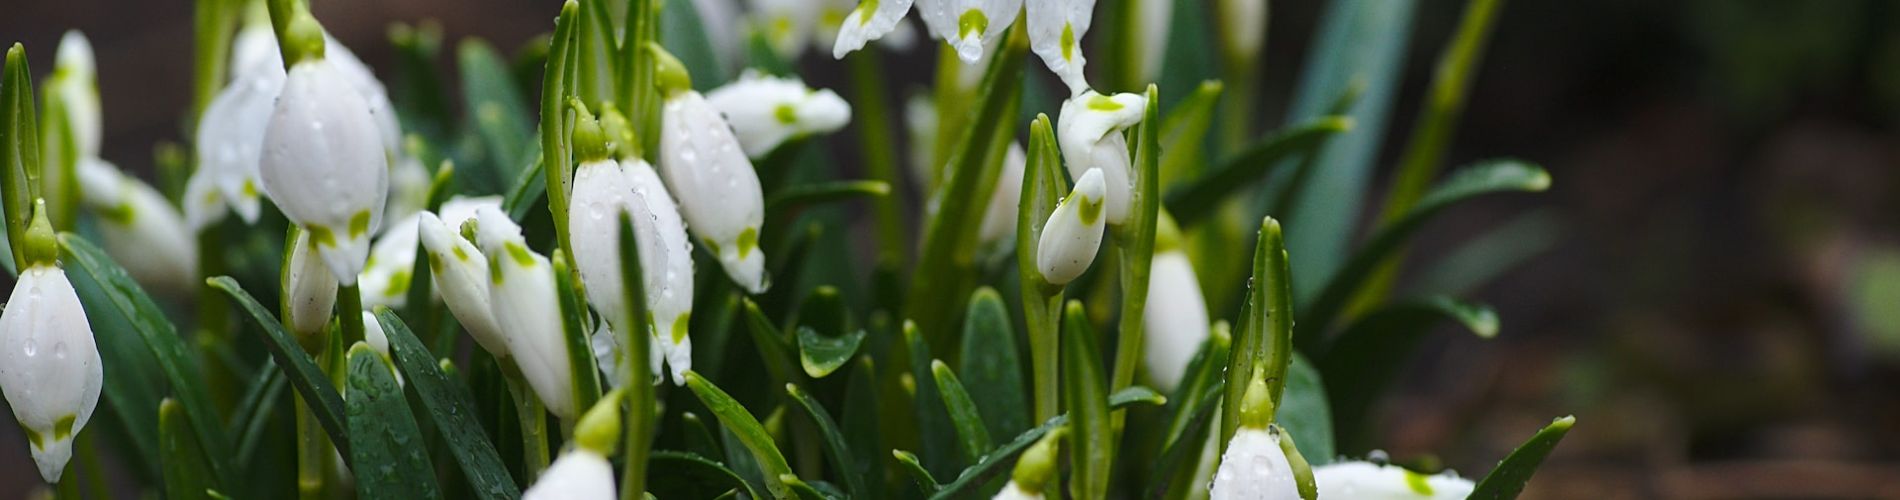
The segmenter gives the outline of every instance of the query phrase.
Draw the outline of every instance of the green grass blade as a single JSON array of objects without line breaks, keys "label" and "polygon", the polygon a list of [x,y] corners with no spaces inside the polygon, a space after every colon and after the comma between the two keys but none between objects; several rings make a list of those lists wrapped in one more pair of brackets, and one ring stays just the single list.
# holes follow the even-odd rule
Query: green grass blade
[{"label": "green grass blade", "polygon": [[165,458],[163,462],[164,490],[169,498],[198,498],[203,496],[207,490],[215,488],[215,481],[206,454],[194,432],[182,405],[173,398],[165,398],[158,408],[159,434]]},{"label": "green grass blade", "polygon": [[[929,491],[935,491],[929,498],[936,499],[970,498],[976,490],[1000,475],[1008,473],[1013,470],[1015,458],[1048,433],[1069,423],[1070,419],[1067,414],[1054,417],[999,446],[981,459],[976,464],[962,470],[955,480]],[[1138,404],[1155,406],[1165,404],[1167,399],[1149,388],[1137,386],[1117,392],[1107,398],[1107,410],[1112,411]],[[897,454],[910,455],[898,449]]]},{"label": "green grass blade", "polygon": [[[1128,219],[1113,232],[1120,249],[1118,261],[1121,290],[1121,301],[1115,358],[1108,389],[1114,391],[1133,384],[1136,371],[1143,358],[1145,327],[1144,321],[1160,206],[1159,164],[1160,160],[1158,90],[1151,84],[1146,91],[1146,107],[1143,120],[1133,133],[1136,151],[1133,161],[1135,174],[1130,190],[1130,213]],[[1110,442],[1119,442],[1125,419],[1124,414],[1112,414]]]},{"label": "green grass blade", "polygon": [[1227,198],[1253,185],[1277,169],[1283,168],[1288,159],[1310,154],[1336,136],[1354,129],[1356,123],[1351,117],[1335,116],[1319,116],[1295,126],[1277,131],[1223,161],[1213,170],[1190,180],[1184,180],[1168,190],[1164,203],[1170,215],[1184,227],[1194,225],[1213,213]]},{"label": "green grass blade", "polygon": [[743,301],[743,313],[748,331],[752,334],[755,346],[764,365],[774,384],[794,383],[799,381],[792,365],[793,354],[786,338],[760,308],[757,304],[748,298]]},{"label": "green grass blade", "polygon": [[1201,175],[1203,154],[1207,133],[1213,122],[1214,110],[1223,89],[1223,84],[1217,79],[1203,82],[1167,112],[1160,126],[1161,157],[1160,170],[1160,185],[1165,193],[1169,187]]},{"label": "green grass blade", "polygon": [[403,389],[399,387],[389,362],[366,343],[359,342],[349,349],[347,402],[352,453],[349,457],[359,499],[411,499],[440,498],[432,464],[418,428],[404,400]]},{"label": "green grass blade", "polygon": [[563,320],[563,332],[574,396],[575,408],[582,409],[593,407],[603,394],[597,364],[593,356],[590,340],[591,328],[587,321],[588,307],[581,295],[581,290],[574,281],[576,274],[570,271],[564,254],[557,254],[552,262],[556,281],[556,291]]},{"label": "green grass blade", "polygon": [[764,498],[735,472],[718,462],[700,455],[687,452],[664,450],[655,450],[651,456],[649,466],[650,473],[657,477],[674,478],[678,480],[651,482],[650,494],[657,498],[712,498],[726,491],[737,491],[749,498]]},{"label": "green grass blade", "polygon": [[41,160],[39,153],[40,142],[34,100],[31,71],[23,46],[16,42],[7,52],[4,74],[0,74],[0,170],[0,204],[4,205],[6,235],[11,251],[8,270],[16,275],[18,263],[24,262],[24,236],[31,214],[33,200],[38,197]]},{"label": "green grass blade", "polygon": [[455,388],[434,357],[393,311],[379,307],[376,313],[388,340],[392,356],[410,388],[414,391],[473,491],[482,499],[501,499],[518,497],[519,489],[513,482],[496,449],[486,436],[480,423],[476,420],[474,404]]},{"label": "green grass blade", "polygon": [[463,105],[468,115],[465,126],[480,138],[481,160],[458,170],[462,184],[474,193],[498,193],[511,184],[531,160],[529,144],[534,132],[530,112],[523,92],[515,86],[509,75],[509,66],[489,44],[477,38],[467,38],[457,45],[457,65],[462,83]]},{"label": "green grass blade", "polygon": [[1011,319],[1001,296],[993,289],[985,287],[977,290],[970,300],[969,309],[964,320],[960,361],[957,371],[970,385],[981,389],[971,394],[987,430],[999,435],[1014,435],[1030,427],[1030,413]]},{"label": "green grass blade", "polygon": [[693,371],[686,371],[685,376],[688,387],[728,431],[732,432],[744,445],[761,467],[769,493],[776,498],[785,498],[791,494],[789,487],[778,478],[782,475],[792,474],[790,467],[778,449],[772,437],[752,414],[725,392]]},{"label": "green grass blade", "polygon": [[1074,498],[1103,498],[1107,495],[1115,443],[1108,410],[1107,393],[1095,336],[1081,302],[1073,300],[1066,305],[1062,326],[1063,390],[1065,405],[1068,409],[1073,433],[1068,450],[1071,464],[1070,493]]},{"label": "green grass blade", "polygon": [[1036,420],[1045,420],[1059,413],[1058,383],[1059,377],[1059,322],[1064,288],[1046,283],[1036,264],[1037,249],[1043,225],[1068,189],[1051,123],[1047,115],[1039,115],[1032,123],[1016,227],[1016,249],[1020,290],[1032,363],[1032,406]]},{"label": "green grass blade", "polygon": [[275,317],[229,276],[221,276],[206,280],[209,285],[223,292],[242,309],[263,334],[265,346],[279,369],[284,371],[292,386],[309,404],[318,421],[343,456],[351,456],[348,428],[344,416],[344,403],[331,379],[322,371]]},{"label": "green grass blade", "polygon": [[[109,304],[91,304],[90,307],[110,307],[128,320],[151,353],[182,407],[204,450],[231,450],[221,419],[206,390],[203,374],[194,350],[185,343],[154,301],[134,282],[124,269],[112,261],[98,247],[73,233],[61,233],[59,237],[60,246],[69,272],[84,273],[100,286]],[[217,484],[225,484],[234,477],[234,468],[229,464],[227,456],[221,453],[208,457]]]},{"label": "green grass blade", "polygon": [[1552,179],[1545,171],[1530,163],[1514,160],[1491,160],[1458,170],[1428,193],[1411,212],[1397,220],[1378,229],[1363,247],[1358,250],[1300,315],[1299,346],[1310,351],[1321,342],[1327,329],[1379,265],[1394,255],[1400,247],[1431,218],[1446,207],[1480,195],[1503,192],[1538,192],[1548,189]]},{"label": "green grass blade", "polygon": [[239,406],[234,416],[242,419],[234,419],[228,430],[228,435],[238,436],[237,463],[252,464],[258,447],[262,444],[263,432],[277,408],[277,403],[283,395],[283,391],[288,385],[288,381],[279,370],[272,366],[266,366],[259,370],[261,378],[252,384],[250,392]]},{"label": "green grass blade", "polygon": [[857,181],[832,181],[790,186],[776,192],[766,200],[766,213],[776,213],[795,210],[802,207],[847,201],[859,198],[874,198],[888,196],[892,187],[884,181],[868,180]]},{"label": "green grass blade", "polygon": [[1499,465],[1477,483],[1473,492],[1468,498],[1490,500],[1515,498],[1523,489],[1542,462],[1564,437],[1576,421],[1574,416],[1566,416],[1555,420],[1502,460]]},{"label": "green grass blade", "polygon": [[867,498],[872,496],[872,492],[868,488],[865,477],[859,473],[860,469],[851,448],[828,411],[808,393],[793,384],[788,384],[784,387],[789,396],[802,409],[823,435],[825,451],[833,466],[840,472],[836,474],[844,478],[847,491],[854,496]]},{"label": "green grass blade", "polygon": [[[647,467],[652,445],[654,423],[658,410],[655,403],[654,375],[648,366],[642,366],[641,361],[650,359],[653,347],[649,328],[635,328],[610,333],[618,336],[623,350],[622,366],[626,378],[616,381],[626,393],[622,432],[624,445],[621,486],[624,498],[648,491]],[[640,249],[638,232],[628,211],[619,211],[619,256],[623,302],[627,315],[621,323],[627,325],[648,325],[644,320],[649,314],[642,268],[639,258]]]},{"label": "green grass blade", "polygon": [[892,450],[893,457],[909,475],[920,490],[927,494],[932,494],[934,499],[943,489],[943,485],[937,481],[929,471],[924,468],[915,454],[902,450]]},{"label": "green grass blade", "polygon": [[974,402],[967,391],[951,369],[940,360],[932,360],[931,373],[941,398],[968,458],[973,461],[988,452],[992,446],[989,433]]},{"label": "green grass blade", "polygon": [[1269,217],[1263,220],[1258,233],[1247,297],[1226,372],[1224,406],[1219,436],[1222,452],[1240,424],[1240,406],[1245,389],[1253,379],[1255,369],[1265,369],[1270,399],[1278,407],[1286,384],[1286,372],[1292,353],[1291,279],[1283,231],[1279,221]]},{"label": "green grass blade", "polygon": [[[1204,444],[1214,409],[1221,406],[1225,381],[1224,375],[1231,350],[1232,338],[1226,322],[1218,322],[1211,330],[1209,338],[1205,340],[1189,363],[1181,381],[1170,396],[1167,404],[1163,409],[1162,454],[1152,468],[1147,485],[1151,496],[1162,498],[1181,498],[1177,493],[1185,492],[1193,466],[1182,466],[1190,458],[1198,460],[1198,447]],[[1188,450],[1195,450],[1191,456]]]}]

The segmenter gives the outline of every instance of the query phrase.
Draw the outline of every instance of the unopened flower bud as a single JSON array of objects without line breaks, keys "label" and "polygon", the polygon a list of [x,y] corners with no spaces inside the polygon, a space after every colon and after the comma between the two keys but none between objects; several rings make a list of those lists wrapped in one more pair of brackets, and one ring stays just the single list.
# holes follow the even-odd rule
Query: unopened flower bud
[{"label": "unopened flower bud", "polygon": [[487,260],[490,281],[489,296],[495,319],[523,376],[549,411],[563,420],[576,417],[569,360],[554,270],[548,258],[528,249],[519,226],[498,209],[484,208],[478,211],[479,241]]},{"label": "unopened flower bud", "polygon": [[342,285],[354,285],[367,260],[370,236],[379,228],[388,190],[389,174],[383,140],[368,102],[353,88],[349,77],[323,56],[320,42],[314,55],[307,54],[291,68],[266,130],[261,171],[263,187],[286,216],[307,230],[326,264]]},{"label": "unopened flower bud", "polygon": [[1057,452],[1061,440],[1067,436],[1068,427],[1059,427],[1045,435],[1021,455],[1012,473],[1010,482],[991,499],[994,500],[1039,500],[1044,498],[1043,492],[1051,480],[1056,480],[1061,458]]},{"label": "unopened flower bud", "polygon": [[1210,493],[1210,500],[1296,500],[1300,498],[1293,469],[1280,443],[1281,437],[1276,430],[1243,426],[1233,435],[1216,471]]},{"label": "unopened flower bud", "polygon": [[1022,183],[1026,162],[1026,155],[1020,144],[1012,143],[1007,150],[1001,171],[989,199],[979,231],[979,241],[987,243],[999,241],[1014,234],[1018,216]]},{"label": "unopened flower bud", "polygon": [[1204,298],[1196,275],[1186,253],[1178,249],[1156,252],[1152,262],[1144,323],[1147,333],[1144,337],[1144,352],[1149,373],[1156,388],[1163,391],[1171,391],[1176,387],[1197,350],[1209,336],[1209,319]]},{"label": "unopened flower bud", "polygon": [[[589,300],[617,331],[651,335],[653,348],[650,363],[656,380],[663,380],[662,363],[670,364],[676,383],[683,383],[682,374],[691,367],[691,341],[687,334],[694,290],[692,247],[680,214],[656,173],[645,161],[633,159],[623,163],[608,159],[583,163],[576,172],[574,193],[569,214],[572,251]],[[648,314],[647,318],[628,318],[620,254],[620,215],[624,210],[638,237],[638,253]],[[632,364],[621,362],[617,337],[595,335],[596,353],[608,355],[601,367],[615,383],[627,375],[619,370]],[[628,320],[641,322],[630,326]]]},{"label": "unopened flower bud", "polygon": [[317,344],[326,330],[337,295],[338,284],[334,276],[318,255],[307,231],[298,231],[296,239],[291,242],[290,254],[282,269],[284,285],[286,322],[302,343],[309,347]]},{"label": "unopened flower bud", "polygon": [[59,481],[72,453],[73,440],[93,415],[103,383],[103,367],[85,311],[64,271],[49,261],[34,261],[21,270],[0,320],[0,388],[26,438],[42,479],[51,484]]},{"label": "unopened flower bud", "polygon": [[1071,193],[1060,202],[1043,228],[1037,248],[1037,265],[1047,283],[1058,285],[1066,284],[1078,277],[1090,267],[1095,259],[1105,230],[1103,211],[1105,203],[1105,187],[1101,169],[1092,169],[1080,177]]},{"label": "unopened flower bud", "polygon": [[1320,498],[1361,498],[1371,500],[1440,500],[1463,499],[1470,495],[1476,486],[1472,481],[1450,473],[1428,475],[1416,472],[1394,465],[1361,461],[1334,462],[1315,468],[1314,472]]},{"label": "unopened flower bud", "polygon": [[1071,175],[1078,175],[1094,168],[1102,168],[1106,184],[1108,224],[1119,225],[1128,216],[1132,179],[1131,160],[1126,139],[1121,132],[1141,121],[1146,105],[1146,97],[1128,93],[1105,96],[1088,90],[1067,100],[1062,104],[1056,133],[1061,152]]},{"label": "unopened flower bud", "polygon": [[668,186],[677,199],[688,228],[718,259],[726,273],[734,282],[755,295],[767,289],[763,250],[759,247],[759,233],[763,220],[763,195],[757,175],[749,159],[745,156],[724,117],[697,92],[683,89],[672,93],[665,101],[659,166]]},{"label": "unopened flower bud", "polygon": [[564,453],[551,464],[522,495],[523,500],[612,500],[617,498],[614,469],[603,454],[583,448],[575,448]]},{"label": "unopened flower bud", "polygon": [[457,218],[449,213],[452,202],[443,207],[443,214],[450,217],[448,223],[431,213],[425,212],[418,215],[418,234],[423,246],[427,250],[431,274],[435,287],[450,311],[481,347],[498,359],[509,359],[510,352],[507,341],[494,317],[489,294],[489,274],[487,261],[474,244],[458,234],[455,228],[462,221],[468,220],[467,216]]},{"label": "unopened flower bud", "polygon": [[760,159],[789,140],[816,134],[835,132],[845,126],[851,119],[851,106],[830,89],[812,89],[797,79],[772,76],[749,71],[736,80],[706,94],[706,100],[729,120],[740,144],[750,159]]},{"label": "unopened flower bud", "polygon": [[98,215],[106,252],[142,285],[150,289],[176,294],[189,293],[196,285],[196,242],[177,210],[156,190],[141,181],[124,175],[108,162],[95,158],[81,160],[78,167],[83,205]]}]

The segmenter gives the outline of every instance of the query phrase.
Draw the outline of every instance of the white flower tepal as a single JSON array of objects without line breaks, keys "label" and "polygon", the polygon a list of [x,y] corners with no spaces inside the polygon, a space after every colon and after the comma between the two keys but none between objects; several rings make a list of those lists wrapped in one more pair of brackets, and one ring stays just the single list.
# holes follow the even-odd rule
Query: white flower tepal
[{"label": "white flower tepal", "polygon": [[1078,94],[1091,89],[1084,74],[1086,62],[1080,41],[1089,29],[1096,0],[1028,0],[1025,4],[1031,47],[1050,70],[1058,75],[1069,88],[1072,94]]},{"label": "white flower tepal", "polygon": [[88,320],[71,284],[63,270],[48,263],[30,266],[20,274],[0,319],[0,388],[25,434],[42,479],[51,484],[59,481],[72,454],[72,442],[93,415],[103,382],[103,368]]},{"label": "white flower tepal", "polygon": [[1296,479],[1290,463],[1280,444],[1280,438],[1274,431],[1244,426],[1234,434],[1215,474],[1210,494],[1210,500],[1299,500]]},{"label": "white flower tepal", "polygon": [[[63,34],[57,50],[54,73],[47,83],[59,96],[78,156],[82,158],[97,157],[100,152],[102,136],[102,113],[97,83],[96,65],[92,48],[88,39],[80,31],[72,30]],[[50,153],[58,148],[42,150]]]},{"label": "white flower tepal", "polygon": [[896,30],[913,5],[912,0],[863,0],[842,20],[832,51],[834,58],[841,59],[848,53],[860,49],[868,42],[880,39]]},{"label": "white flower tepal", "polygon": [[1472,481],[1449,474],[1426,475],[1397,466],[1360,461],[1350,461],[1330,464],[1314,468],[1314,474],[1320,498],[1348,498],[1372,500],[1436,500],[1464,499],[1476,488]]},{"label": "white flower tepal", "polygon": [[763,252],[758,238],[763,219],[763,195],[756,172],[724,118],[698,92],[679,90],[668,96],[664,107],[661,143],[660,168],[667,185],[677,198],[689,229],[719,260],[727,276],[754,295],[767,289]]},{"label": "white flower tepal", "polygon": [[1016,229],[1023,175],[1026,165],[1026,154],[1020,145],[1012,142],[1007,150],[999,177],[989,199],[979,231],[979,242],[987,243],[999,241],[1013,234]]},{"label": "white flower tepal", "polygon": [[1067,99],[1062,105],[1056,131],[1058,143],[1069,172],[1075,176],[1096,168],[1103,170],[1107,196],[1107,222],[1112,225],[1119,225],[1128,216],[1131,194],[1131,160],[1126,139],[1120,132],[1140,122],[1146,106],[1146,97],[1126,92],[1108,97],[1090,90]]},{"label": "white flower tepal", "polygon": [[320,254],[341,285],[354,285],[368,258],[370,236],[378,229],[386,200],[389,173],[383,139],[368,102],[354,88],[350,77],[327,59],[313,58],[298,62],[288,74],[265,133],[261,172],[264,190],[287,217],[310,232]]},{"label": "white flower tepal", "polygon": [[817,11],[808,0],[750,0],[753,14],[752,29],[758,30],[773,49],[782,59],[794,59],[809,45],[815,25]]},{"label": "white flower tepal", "polygon": [[497,323],[490,305],[488,266],[487,261],[474,244],[458,234],[454,228],[471,216],[450,213],[453,200],[441,209],[450,222],[424,211],[418,215],[418,234],[423,246],[427,250],[432,279],[446,306],[480,346],[499,359],[508,359],[511,355],[507,341]]},{"label": "white flower tepal", "polygon": [[[235,79],[215,96],[202,114],[195,137],[199,163],[190,182],[207,184],[216,187],[224,205],[229,206],[247,223],[255,222],[260,212],[260,170],[266,131],[274,112],[276,99],[285,82],[286,75],[281,65],[274,58],[246,62],[234,72]],[[195,197],[187,206],[188,218],[198,222],[216,220],[207,210],[217,210],[203,198]],[[267,54],[275,56],[277,51],[272,43]]]},{"label": "white flower tepal", "polygon": [[1194,270],[1185,252],[1178,249],[1172,249],[1155,254],[1152,262],[1144,323],[1147,333],[1144,337],[1144,353],[1148,371],[1156,388],[1165,391],[1173,391],[1185,373],[1186,367],[1202,344],[1209,336],[1209,319],[1204,298]]},{"label": "white flower tepal", "polygon": [[[638,320],[650,323],[635,331],[650,332],[653,347],[649,361],[656,381],[664,379],[663,365],[670,365],[675,383],[684,383],[683,373],[691,367],[691,341],[688,332],[694,289],[692,247],[678,209],[651,166],[636,158],[623,163],[607,159],[583,163],[577,171],[570,220],[574,257],[590,302],[621,332],[626,327],[626,307],[621,273],[619,212],[626,211],[639,239],[639,257],[648,316]],[[619,345],[616,337],[595,335],[595,350],[605,349],[610,361],[601,365],[612,383],[622,379]]]},{"label": "white flower tepal", "polygon": [[478,238],[487,260],[490,281],[489,296],[497,326],[505,336],[509,350],[522,374],[549,412],[564,420],[578,415],[574,404],[570,365],[553,267],[547,258],[530,250],[522,236],[520,227],[499,210],[484,208],[478,211]]},{"label": "white flower tepal", "polygon": [[1023,6],[1024,0],[917,0],[916,5],[932,36],[944,39],[956,50],[960,59],[967,63],[975,62],[981,57],[985,42],[998,39],[1015,21]]},{"label": "white flower tepal", "polygon": [[78,170],[83,204],[97,215],[106,253],[119,263],[142,285],[155,290],[181,294],[190,292],[196,285],[196,242],[177,210],[155,189],[139,180],[124,175],[108,162],[95,158],[86,158],[79,163]]},{"label": "white flower tepal", "polygon": [[558,457],[523,494],[522,500],[616,500],[615,472],[611,464],[598,452],[583,448],[576,448]]},{"label": "white flower tepal", "polygon": [[365,309],[380,305],[399,309],[406,304],[408,292],[414,272],[419,233],[420,211],[402,219],[391,225],[371,247],[371,254],[364,270],[358,279],[362,303]]},{"label": "white flower tepal", "polygon": [[1078,277],[1091,266],[1097,254],[1105,228],[1103,213],[1105,202],[1105,186],[1101,169],[1091,169],[1079,179],[1070,194],[1061,201],[1052,213],[1041,234],[1037,250],[1037,265],[1047,283],[1058,285],[1066,284]]},{"label": "white flower tepal", "polygon": [[746,155],[754,159],[762,158],[788,140],[811,135],[834,132],[844,127],[851,119],[851,106],[830,89],[812,89],[797,79],[772,76],[749,71],[736,80],[706,94],[706,100],[726,117]]}]

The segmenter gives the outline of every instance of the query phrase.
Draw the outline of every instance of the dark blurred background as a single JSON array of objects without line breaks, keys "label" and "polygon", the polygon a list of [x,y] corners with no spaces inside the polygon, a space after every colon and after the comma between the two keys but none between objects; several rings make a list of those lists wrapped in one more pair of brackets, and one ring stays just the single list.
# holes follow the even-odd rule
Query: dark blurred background
[{"label": "dark blurred background", "polygon": [[[1476,80],[1469,109],[1450,151],[1449,166],[1500,155],[1540,161],[1557,180],[1548,194],[1489,199],[1454,209],[1430,227],[1414,253],[1411,280],[1429,279],[1432,270],[1418,267],[1461,242],[1506,223],[1550,250],[1478,288],[1474,298],[1495,305],[1504,323],[1502,336],[1489,342],[1447,331],[1429,341],[1379,415],[1389,455],[1406,463],[1438,463],[1477,475],[1555,415],[1575,413],[1580,422],[1530,487],[1529,498],[1900,498],[1900,219],[1900,3],[1878,0],[1756,0],[1610,1],[1508,0]],[[189,101],[192,14],[188,1],[10,0],[0,7],[0,41],[23,41],[40,75],[47,72],[61,31],[83,29],[96,46],[106,120],[105,157],[150,179],[154,143],[182,138],[179,117]],[[550,27],[559,3],[549,0],[316,0],[313,10],[337,36],[389,78],[388,24],[439,20],[449,42],[480,35],[507,53]],[[1402,147],[1438,53],[1457,23],[1463,0],[1421,0],[1399,99],[1380,165],[1391,165]],[[1322,7],[1319,0],[1274,0],[1263,116],[1280,117]],[[0,433],[0,472],[0,478],[28,480],[33,469],[16,432]],[[841,65],[811,52],[800,67],[816,86],[844,86]],[[926,79],[931,55],[892,65]]]}]

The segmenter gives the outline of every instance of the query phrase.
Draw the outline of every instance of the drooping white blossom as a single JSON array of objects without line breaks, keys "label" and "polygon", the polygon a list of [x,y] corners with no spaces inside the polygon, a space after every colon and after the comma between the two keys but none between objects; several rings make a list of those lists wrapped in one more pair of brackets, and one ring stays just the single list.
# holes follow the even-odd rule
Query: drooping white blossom
[{"label": "drooping white blossom", "polygon": [[393,308],[402,308],[407,302],[407,294],[413,277],[418,243],[420,212],[392,223],[372,245],[369,259],[358,280],[363,307],[385,306]]},{"label": "drooping white blossom", "polygon": [[[656,381],[663,379],[662,364],[670,364],[675,383],[683,383],[683,373],[691,367],[691,341],[687,333],[693,293],[693,267],[690,241],[677,208],[652,167],[642,160],[630,159],[624,163],[608,158],[584,161],[576,172],[569,216],[574,258],[590,302],[618,332],[628,329],[620,253],[620,212],[627,213],[637,235],[644,292],[649,313],[633,331],[651,333],[652,347],[649,362]],[[595,335],[594,343],[597,354],[605,353],[609,359],[601,367],[615,383],[624,378],[617,335]]]},{"label": "drooping white blossom", "polygon": [[195,172],[187,180],[182,197],[183,213],[187,226],[193,234],[200,233],[206,228],[223,221],[229,213],[228,206],[212,175],[204,175],[200,172]]},{"label": "drooping white blossom", "polygon": [[1153,256],[1145,314],[1144,357],[1154,387],[1163,391],[1171,391],[1178,385],[1195,353],[1209,336],[1209,317],[1198,280],[1186,253],[1178,248],[1158,252]]},{"label": "drooping white blossom", "polygon": [[1130,153],[1126,138],[1120,133],[1140,121],[1146,106],[1146,97],[1128,92],[1106,97],[1093,91],[1086,91],[1066,100],[1061,107],[1056,131],[1058,143],[1069,172],[1075,177],[1094,168],[1102,169],[1106,184],[1108,224],[1119,225],[1128,215],[1131,196],[1132,174]]},{"label": "drooping white blossom", "polygon": [[1037,266],[1048,283],[1058,285],[1066,284],[1078,277],[1090,267],[1095,260],[1104,232],[1105,185],[1101,169],[1092,169],[1080,177],[1070,194],[1057,205],[1042,230],[1037,249]]},{"label": "drooping white blossom", "polygon": [[811,0],[750,0],[751,10],[750,28],[760,33],[781,59],[794,60],[811,42],[818,12]]},{"label": "drooping white blossom", "polygon": [[763,219],[763,196],[757,175],[724,117],[698,93],[690,90],[677,90],[668,96],[664,106],[659,167],[668,187],[677,199],[688,228],[719,260],[726,274],[737,284],[751,293],[762,293],[768,286],[764,266],[764,256],[758,238]]},{"label": "drooping white blossom", "polygon": [[985,244],[998,241],[1013,235],[1016,229],[1022,181],[1026,164],[1026,154],[1019,144],[1012,142],[1007,150],[999,177],[990,197],[979,230],[979,240]]},{"label": "drooping white blossom", "polygon": [[[240,35],[233,67],[233,81],[218,93],[204,110],[195,135],[198,165],[189,184],[207,184],[216,187],[223,205],[236,212],[247,223],[254,223],[260,212],[261,180],[261,162],[266,130],[274,112],[276,99],[285,83],[285,73],[267,27],[259,34],[256,28],[247,28]],[[195,197],[185,205],[188,219],[207,223],[218,219],[219,205],[209,203],[208,198]],[[258,41],[244,44],[243,40],[256,40],[261,35],[268,46],[257,46]],[[195,230],[206,227],[194,223]]]},{"label": "drooping white blossom", "polygon": [[337,295],[338,282],[318,254],[307,231],[298,231],[297,238],[291,242],[291,253],[283,269],[284,288],[287,292],[286,322],[299,337],[306,340],[317,338],[325,333]]},{"label": "drooping white blossom", "polygon": [[1084,74],[1086,62],[1081,43],[1090,27],[1096,0],[1027,0],[1024,5],[1028,24],[1028,32],[1032,49],[1052,72],[1058,75],[1074,95],[1091,89]]},{"label": "drooping white blossom", "polygon": [[907,13],[911,10],[913,4],[912,0],[861,0],[841,22],[832,50],[834,58],[842,59],[846,54],[862,48],[866,43],[880,39],[898,29]]},{"label": "drooping white blossom", "polygon": [[1243,426],[1235,432],[1215,473],[1210,494],[1210,500],[1299,500],[1297,484],[1292,467],[1280,443],[1281,437],[1273,430]]},{"label": "drooping white blossom", "polygon": [[81,200],[85,207],[97,214],[106,252],[142,285],[150,289],[175,294],[189,293],[196,285],[196,241],[177,210],[157,190],[137,179],[124,175],[113,165],[97,158],[86,158],[78,164]]},{"label": "drooping white blossom", "polygon": [[975,63],[982,54],[984,44],[999,39],[1015,21],[1024,4],[1024,0],[916,0],[916,7],[933,37],[944,39],[950,44],[965,63]]},{"label": "drooping white blossom", "polygon": [[[56,55],[54,72],[47,82],[48,91],[59,96],[59,105],[64,111],[63,117],[71,134],[78,158],[99,157],[102,138],[102,114],[94,53],[87,37],[77,30],[69,30],[61,38]],[[61,148],[42,148],[42,154],[53,154]],[[48,169],[42,174],[50,174],[55,169]]]},{"label": "drooping white blossom", "polygon": [[528,248],[519,226],[499,210],[484,208],[477,212],[479,242],[487,261],[490,281],[489,300],[496,322],[521,373],[549,411],[563,420],[576,417],[569,360],[553,267],[548,258]]},{"label": "drooping white blossom", "polygon": [[1363,461],[1344,461],[1316,467],[1314,473],[1320,498],[1348,498],[1372,500],[1438,500],[1463,499],[1470,495],[1476,486],[1472,481],[1450,473],[1427,475],[1389,464],[1379,464]]},{"label": "drooping white blossom", "polygon": [[736,80],[706,93],[706,101],[725,116],[745,153],[752,159],[760,159],[788,140],[811,135],[834,132],[844,127],[851,119],[851,106],[830,89],[812,89],[796,78],[785,78],[748,71]]},{"label": "drooping white blossom", "polygon": [[588,450],[577,449],[561,454],[522,495],[523,500],[610,500],[618,498],[615,485],[615,472],[604,456]]},{"label": "drooping white blossom", "polygon": [[1136,26],[1139,35],[1135,44],[1136,58],[1136,75],[1143,81],[1154,81],[1158,79],[1163,68],[1163,59],[1167,52],[1172,24],[1174,0],[1137,0],[1139,4],[1136,9]]},{"label": "drooping white blossom", "polygon": [[368,258],[370,236],[380,227],[389,183],[388,160],[381,131],[368,101],[355,89],[352,77],[330,60],[316,56],[299,61],[290,70],[266,128],[261,169],[262,187],[286,216],[310,232],[320,254],[341,285],[354,285]]},{"label": "drooping white blossom", "polygon": [[90,325],[73,287],[62,269],[52,264],[49,256],[45,262],[30,264],[20,273],[0,318],[0,387],[21,429],[26,433],[27,443],[42,479],[49,483],[58,483],[72,454],[73,439],[91,420],[105,376]]},{"label": "drooping white blossom", "polygon": [[481,347],[498,359],[508,359],[511,355],[507,340],[495,318],[490,300],[488,262],[475,245],[456,232],[461,222],[467,220],[474,214],[458,214],[450,212],[454,199],[442,208],[443,215],[448,217],[448,222],[432,213],[425,212],[418,214],[418,235],[428,254],[431,277],[437,291],[450,311]]}]

